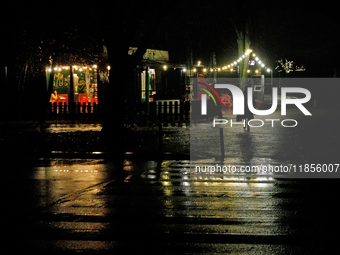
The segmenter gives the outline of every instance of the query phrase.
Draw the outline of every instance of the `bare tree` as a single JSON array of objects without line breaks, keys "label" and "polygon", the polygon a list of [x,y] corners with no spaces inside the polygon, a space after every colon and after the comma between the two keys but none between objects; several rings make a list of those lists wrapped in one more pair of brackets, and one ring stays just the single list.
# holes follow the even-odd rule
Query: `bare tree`
[{"label": "bare tree", "polygon": [[[241,56],[246,52],[246,50],[250,49],[251,42],[250,35],[250,22],[248,17],[242,15],[243,19],[242,17],[237,24],[235,20],[236,19],[230,18],[232,23],[233,23],[237,37],[238,51],[238,55]],[[241,79],[246,77],[247,73],[248,64],[249,58],[249,54],[248,54],[246,55],[245,55],[243,60],[240,64],[239,67],[239,71],[240,83],[240,87],[243,91],[245,88],[245,79]]]}]

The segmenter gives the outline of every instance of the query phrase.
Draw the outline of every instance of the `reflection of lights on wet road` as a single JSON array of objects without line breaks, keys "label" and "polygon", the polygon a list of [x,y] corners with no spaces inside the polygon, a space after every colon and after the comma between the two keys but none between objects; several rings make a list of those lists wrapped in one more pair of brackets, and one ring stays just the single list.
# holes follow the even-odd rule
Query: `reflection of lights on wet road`
[{"label": "reflection of lights on wet road", "polygon": [[101,131],[102,129],[102,124],[51,124],[45,131],[49,133],[56,133],[69,132],[88,131]]},{"label": "reflection of lights on wet road", "polygon": [[57,170],[56,168],[55,172],[79,172],[83,173],[81,172],[86,173],[98,173],[98,170]]}]

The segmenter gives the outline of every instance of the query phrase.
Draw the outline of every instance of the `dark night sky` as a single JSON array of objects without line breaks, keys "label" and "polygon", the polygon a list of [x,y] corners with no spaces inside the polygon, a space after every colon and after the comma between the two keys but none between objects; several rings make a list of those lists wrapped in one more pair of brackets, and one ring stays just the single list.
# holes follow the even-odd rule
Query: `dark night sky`
[{"label": "dark night sky", "polygon": [[[174,62],[186,62],[186,50],[191,47],[194,53],[194,61],[200,60],[207,61],[211,58],[212,51],[216,53],[217,61],[220,66],[237,58],[237,49],[236,34],[230,18],[238,21],[247,16],[251,23],[251,37],[252,43],[251,48],[258,52],[271,65],[275,65],[275,60],[282,58],[293,60],[299,65],[304,65],[308,68],[317,69],[330,69],[339,68],[339,41],[340,27],[339,14],[340,6],[338,2],[323,3],[305,5],[287,1],[268,5],[251,2],[247,4],[231,3],[210,3],[206,1],[187,2],[170,2],[168,13],[160,28],[155,30],[156,35],[153,41],[150,41],[150,48],[169,50],[170,54],[170,60]],[[100,13],[93,15],[94,10],[86,8],[87,12],[75,5],[69,8],[46,8],[45,12],[26,2],[26,5],[6,9],[11,15],[4,19],[2,24],[7,24],[3,29],[4,40],[1,42],[4,55],[8,52],[3,49],[20,40],[20,33],[25,29],[32,31],[42,23],[63,24],[65,17],[69,26],[86,26],[89,17],[100,17]]]},{"label": "dark night sky", "polygon": [[[277,7],[257,6],[245,10],[246,14],[250,19],[251,25],[251,37],[252,43],[251,47],[260,54],[265,56],[272,65],[276,59],[285,58],[307,66],[324,66],[326,65],[334,67],[339,66],[338,62],[340,46],[338,36],[340,33],[340,25],[338,13],[340,9],[338,8],[339,4],[331,4],[333,5],[315,6],[307,6],[294,4]],[[227,13],[224,17],[218,14],[216,19],[206,20],[208,25],[201,34],[205,35],[206,40],[200,45],[198,45],[197,50],[202,52],[209,51],[215,51],[219,62],[223,63],[224,58],[230,60],[237,52],[236,35]],[[218,5],[216,9],[211,10],[212,13],[217,12]],[[203,16],[201,12],[198,16]]]}]

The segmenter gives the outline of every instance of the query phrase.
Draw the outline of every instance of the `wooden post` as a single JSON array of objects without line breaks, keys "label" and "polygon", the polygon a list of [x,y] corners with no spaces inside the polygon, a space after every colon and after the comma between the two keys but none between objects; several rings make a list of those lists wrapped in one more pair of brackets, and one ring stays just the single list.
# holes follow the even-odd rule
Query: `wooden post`
[{"label": "wooden post", "polygon": [[164,101],[163,108],[164,116],[163,114],[164,118],[164,121],[167,126],[168,118],[167,112],[168,106],[167,108],[167,103],[168,102]]},{"label": "wooden post", "polygon": [[57,112],[57,104],[55,101],[53,104],[53,115],[56,116]]},{"label": "wooden post", "polygon": [[221,162],[224,161],[225,152],[224,149],[224,140],[223,129],[224,128],[220,127],[220,132],[219,130],[220,136],[220,141],[221,157]]},{"label": "wooden post", "polygon": [[88,103],[87,108],[87,113],[89,117],[91,114],[91,103]]},{"label": "wooden post", "polygon": [[68,111],[67,107],[68,107],[66,102],[64,102],[63,105],[63,118],[65,119],[67,115]]},{"label": "wooden post", "polygon": [[173,102],[171,101],[169,101],[169,123],[172,123],[173,117]]},{"label": "wooden post", "polygon": [[81,112],[83,115],[84,117],[86,113],[86,104],[87,103],[83,102],[81,109],[82,107]]},{"label": "wooden post", "polygon": [[175,101],[174,108],[175,106],[174,111],[174,117],[175,121],[178,121],[178,101]]},{"label": "wooden post", "polygon": [[64,102],[64,115],[66,116],[68,113],[68,106],[66,102]]},{"label": "wooden post", "polygon": [[161,102],[158,102],[158,106],[157,104],[158,110],[158,119],[161,123],[162,117],[162,106]]},{"label": "wooden post", "polygon": [[59,107],[59,111],[58,114],[59,118],[62,118],[63,112],[63,106],[61,102],[59,102],[58,109]]}]

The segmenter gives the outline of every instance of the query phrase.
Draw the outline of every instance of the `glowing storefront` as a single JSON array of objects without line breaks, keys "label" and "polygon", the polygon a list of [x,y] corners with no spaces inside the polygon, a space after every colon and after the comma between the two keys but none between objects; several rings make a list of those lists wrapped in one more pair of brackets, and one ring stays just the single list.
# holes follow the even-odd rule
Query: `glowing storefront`
[{"label": "glowing storefront", "polygon": [[[74,95],[74,102],[83,104],[84,103],[87,105],[89,103],[93,104],[95,101],[98,105],[98,84],[97,80],[98,70],[96,65],[89,66],[79,65],[74,65],[72,66],[57,66],[53,68],[54,73],[53,80],[53,91],[57,90],[58,97],[57,104],[65,102],[68,104],[70,95]],[[71,93],[70,88],[70,68],[72,68],[73,78],[73,93]],[[50,76],[51,68],[46,68],[47,76],[47,87],[50,82]]]}]

